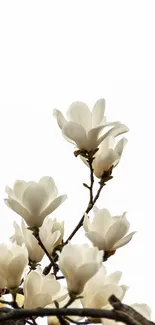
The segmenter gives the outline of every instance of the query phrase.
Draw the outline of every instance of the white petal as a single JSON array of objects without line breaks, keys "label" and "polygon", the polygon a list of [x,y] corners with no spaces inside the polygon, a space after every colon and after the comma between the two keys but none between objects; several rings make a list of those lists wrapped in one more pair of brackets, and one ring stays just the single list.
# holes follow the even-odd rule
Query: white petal
[{"label": "white petal", "polygon": [[122,238],[123,238],[128,231],[130,225],[129,222],[126,222],[128,221],[123,219],[125,218],[121,218],[121,219],[112,224],[108,231],[107,231],[105,240],[106,242],[106,250],[110,250],[113,249],[114,245]]},{"label": "white petal", "polygon": [[119,299],[122,300],[123,300],[124,297],[126,293],[129,288],[129,287],[125,285],[124,285],[119,286],[122,288],[122,294]]},{"label": "white petal", "polygon": [[71,278],[73,277],[75,272],[77,268],[81,263],[81,255],[80,251],[78,247],[78,245],[71,245],[69,244],[65,246],[64,247],[59,257],[59,265],[60,269],[66,278]]},{"label": "white petal", "polygon": [[99,250],[104,250],[106,247],[104,239],[98,232],[92,231],[88,231],[90,232],[85,233],[86,237],[92,242],[95,247],[98,247]]},{"label": "white petal", "polygon": [[21,254],[12,259],[8,266],[9,270],[8,285],[9,289],[10,288],[18,287],[20,285],[22,274],[24,270],[24,269],[28,263],[28,255]]},{"label": "white petal", "polygon": [[127,144],[128,140],[126,138],[122,138],[117,144],[115,147],[115,150],[119,156],[121,156],[125,145]]},{"label": "white petal", "polygon": [[60,231],[58,230],[56,231],[52,234],[52,235],[48,237],[46,241],[44,241],[44,245],[50,254],[52,253],[55,246],[55,245],[59,239],[61,235]]},{"label": "white petal", "polygon": [[115,138],[111,136],[106,137],[102,142],[101,142],[99,146],[99,150],[97,151],[96,156],[98,156],[101,154],[99,153],[107,152],[108,149],[113,149],[114,147],[115,142]]},{"label": "white petal", "polygon": [[63,115],[59,110],[55,109],[54,108],[53,115],[57,120],[58,125],[60,128],[61,130],[63,127],[67,122],[67,121],[64,117]]},{"label": "white petal", "polygon": [[83,149],[87,150],[88,147],[88,151],[89,150],[87,137],[84,128],[80,125],[76,123],[72,122],[68,122],[63,128],[62,131],[64,135],[65,136],[70,139],[76,144],[79,149]]},{"label": "white petal", "polygon": [[111,226],[112,222],[112,218],[110,213],[109,210],[105,209],[99,209],[97,213],[95,215],[93,219],[92,226],[92,230],[95,230],[103,236],[105,236],[106,233],[110,226]]},{"label": "white petal", "polygon": [[45,190],[41,185],[34,182],[27,187],[23,194],[22,201],[24,205],[25,206],[26,206],[31,215],[37,216],[40,215],[41,210],[47,205],[49,198],[46,191]]},{"label": "white petal", "polygon": [[98,146],[98,141],[99,135],[103,128],[103,126],[99,126],[95,128],[92,128],[88,133],[89,149],[87,150],[92,150],[97,148]]},{"label": "white petal", "polygon": [[99,268],[99,265],[96,263],[86,263],[88,264],[81,265],[77,270],[75,274],[75,279],[72,284],[71,287],[71,288],[68,287],[69,290],[70,288],[73,292],[81,294],[80,293],[83,291],[84,286],[89,279],[94,275],[96,274]]},{"label": "white petal", "polygon": [[92,209],[95,216],[96,214],[99,210],[100,209],[96,206],[93,206],[93,209]]},{"label": "white petal", "polygon": [[26,222],[27,218],[31,217],[30,213],[28,212],[26,208],[25,208],[18,202],[13,199],[9,198],[11,199],[5,199],[4,201],[9,208],[10,208],[25,219]]},{"label": "white petal", "polygon": [[59,196],[55,199],[41,212],[40,217],[43,219],[48,215],[51,213],[60,205],[67,199],[67,195],[62,195],[60,196]]},{"label": "white petal", "polygon": [[114,246],[114,250],[115,249],[119,248],[125,245],[129,242],[130,242],[130,241],[135,233],[137,232],[135,231],[131,233],[126,236],[118,241]]},{"label": "white petal", "polygon": [[5,187],[5,192],[7,193],[9,198],[14,198],[15,200],[15,196],[13,190],[8,186]]},{"label": "white petal", "polygon": [[114,272],[106,277],[105,282],[105,284],[111,284],[109,283],[117,285],[119,282],[122,276],[122,272],[118,271],[117,271],[115,272]]},{"label": "white petal", "polygon": [[137,303],[133,304],[130,306],[136,310],[136,311],[149,320],[151,320],[151,311],[150,307],[146,304],[142,303],[141,304]]},{"label": "white petal", "polygon": [[128,132],[129,130],[127,126],[123,124],[119,123],[111,129],[99,138],[98,143],[98,145],[108,136],[116,137],[121,134]]},{"label": "white petal", "polygon": [[83,225],[85,232],[89,232],[87,231],[91,230],[91,224],[88,216],[86,212],[85,214],[84,221],[83,220]]},{"label": "white petal", "polygon": [[39,184],[41,184],[47,192],[50,198],[51,198],[55,199],[58,193],[58,190],[54,181],[52,177],[48,176],[46,176],[42,177],[39,181]]},{"label": "white petal", "polygon": [[105,106],[105,100],[103,99],[99,99],[95,104],[92,111],[92,127],[95,127],[99,125],[104,122],[104,118]]},{"label": "white petal", "polygon": [[106,304],[107,302],[108,304],[108,301],[109,297],[113,294],[119,299],[121,297],[122,293],[122,288],[120,286],[113,284],[106,284],[101,291],[101,293],[103,296],[105,300],[107,300]]},{"label": "white petal", "polygon": [[104,173],[106,171],[110,169],[110,168],[118,158],[119,158],[117,154],[113,149],[109,149],[107,152],[103,152],[103,153],[99,155],[97,161],[95,158],[93,162],[94,172],[96,176],[96,177],[100,178]]},{"label": "white petal", "polygon": [[16,197],[21,201],[23,193],[27,186],[27,183],[23,180],[16,180],[16,182],[14,184],[13,190],[14,192]]},{"label": "white petal", "polygon": [[26,277],[24,281],[24,288],[23,286],[24,291],[24,295],[30,297],[32,297],[40,291],[41,286],[41,282],[42,278],[41,279],[41,274],[40,274],[36,271],[31,271]]},{"label": "white petal", "polygon": [[67,112],[67,114],[68,120],[69,120],[78,124],[82,126],[85,130],[87,133],[92,126],[91,117],[91,113],[88,107],[85,103],[77,101],[78,102],[73,102],[70,106]]}]

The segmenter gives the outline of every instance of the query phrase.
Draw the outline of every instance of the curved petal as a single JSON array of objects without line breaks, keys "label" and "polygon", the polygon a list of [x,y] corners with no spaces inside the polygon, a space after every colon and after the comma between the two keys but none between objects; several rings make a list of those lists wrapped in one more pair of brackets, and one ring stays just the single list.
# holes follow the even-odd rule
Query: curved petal
[{"label": "curved petal", "polygon": [[50,254],[52,253],[56,243],[57,243],[61,235],[60,231],[58,230],[56,231],[50,236],[45,240],[44,245]]},{"label": "curved petal", "polygon": [[[13,242],[16,242],[17,245],[22,246],[22,245],[24,242],[24,238],[21,230],[18,224],[14,221],[13,225],[15,230],[15,234],[9,239]],[[22,220],[23,222],[23,219]]]},{"label": "curved petal", "polygon": [[15,196],[13,190],[8,186],[5,187],[5,192],[7,193],[9,198],[11,198],[15,199]]},{"label": "curved petal", "polygon": [[122,300],[123,300],[124,297],[126,293],[129,288],[129,286],[123,285],[119,286],[122,288],[122,294],[119,299]]},{"label": "curved petal", "polygon": [[97,151],[96,156],[98,157],[101,153],[109,151],[107,150],[109,149],[113,149],[114,147],[115,142],[115,138],[111,136],[106,137],[102,142],[101,142],[99,146],[99,150]]},{"label": "curved petal", "polygon": [[88,136],[89,148],[88,150],[92,150],[97,148],[98,146],[98,141],[99,135],[102,130],[105,127],[103,126],[99,126],[95,128],[93,128],[88,132]]},{"label": "curved petal", "polygon": [[32,297],[40,291],[41,285],[41,281],[42,279],[40,274],[36,271],[31,271],[26,277],[24,281],[24,287],[23,285],[24,295],[26,297]]},{"label": "curved petal", "polygon": [[88,280],[94,276],[97,272],[99,268],[99,265],[96,263],[86,263],[83,265],[79,266],[74,276],[74,279],[72,283],[71,284],[71,288],[69,285],[68,289],[76,293],[80,293],[79,294],[83,291],[84,286]]},{"label": "curved petal", "polygon": [[94,215],[96,215],[99,210],[99,209],[97,206],[93,206],[92,210],[93,210]]},{"label": "curved petal", "polygon": [[135,303],[130,306],[133,308],[139,313],[149,320],[151,320],[151,311],[150,307],[146,304],[142,303],[143,304]]},{"label": "curved petal", "polygon": [[76,270],[78,266],[81,262],[81,257],[80,250],[79,250],[77,245],[71,245],[69,244],[65,246],[64,247],[59,257],[59,265],[60,269],[66,278],[69,279],[73,277]]},{"label": "curved petal", "polygon": [[87,232],[91,230],[91,224],[88,216],[86,212],[85,215],[83,223],[83,227],[86,233]]},{"label": "curved petal", "polygon": [[115,147],[115,153],[116,151],[118,155],[121,156],[125,145],[126,145],[128,141],[125,137],[123,138],[119,141]]},{"label": "curved petal", "polygon": [[84,130],[87,132],[91,129],[92,125],[91,119],[92,121],[91,114],[91,113],[88,106],[84,103],[79,101],[76,102],[73,102],[70,106],[68,110],[66,116],[67,114],[68,120],[69,120],[78,124],[82,126],[83,126]]},{"label": "curved petal", "polygon": [[101,178],[105,171],[106,171],[110,169],[110,168],[115,162],[119,157],[116,152],[112,149],[110,149],[106,152],[104,152],[99,155],[97,160],[95,159],[94,158],[93,164],[94,172],[96,176],[96,177]]},{"label": "curved petal", "polygon": [[135,233],[137,232],[135,231],[131,233],[126,236],[118,241],[114,246],[114,247],[112,248],[117,249],[125,245],[129,242],[130,242],[130,241]]},{"label": "curved petal", "polygon": [[60,205],[67,199],[67,195],[63,195],[59,196],[55,199],[41,212],[40,216],[42,219],[42,220],[48,215],[51,213]]},{"label": "curved petal", "polygon": [[27,209],[20,204],[20,203],[13,199],[9,198],[10,199],[4,199],[5,204],[14,211],[25,219],[25,222],[27,218],[31,217],[31,216]]},{"label": "curved petal", "polygon": [[116,125],[117,126],[115,126],[103,135],[98,139],[98,145],[108,136],[116,137],[121,134],[125,133],[129,131],[129,128],[125,125],[118,122]]},{"label": "curved petal", "polygon": [[40,213],[43,209],[48,204],[49,196],[48,196],[46,191],[45,190],[41,185],[34,182],[27,187],[23,194],[22,201],[24,205],[25,206],[26,206],[31,215],[35,216],[40,215]]},{"label": "curved petal", "polygon": [[47,190],[47,194],[48,194],[50,198],[55,199],[57,197],[58,191],[58,190],[54,181],[52,177],[49,176],[45,176],[43,177],[39,180],[39,184],[41,184],[44,188],[46,192]]},{"label": "curved petal", "polygon": [[90,232],[85,233],[85,236],[92,242],[94,246],[98,248],[100,250],[105,250],[106,247],[104,238],[97,232],[93,231],[88,231]]},{"label": "curved petal", "polygon": [[110,226],[111,226],[112,222],[112,218],[110,213],[108,209],[99,209],[96,213],[92,222],[92,230],[96,230],[99,233],[103,235],[101,236],[105,236],[106,233]]},{"label": "curved petal", "polygon": [[97,126],[102,124],[100,123],[104,123],[104,119],[105,105],[105,100],[102,98],[98,100],[95,104],[92,111],[92,127],[96,127]]},{"label": "curved petal", "polygon": [[16,182],[14,184],[13,190],[15,195],[18,199],[20,202],[22,199],[23,193],[27,186],[28,186],[26,182],[23,180],[16,180]]},{"label": "curved petal", "polygon": [[75,142],[75,143],[79,149],[83,149],[87,150],[88,146],[88,142],[85,130],[84,129],[82,126],[76,123],[72,122],[68,122],[63,128],[62,131],[63,135]]},{"label": "curved petal", "polygon": [[53,115],[56,119],[59,127],[61,130],[67,122],[67,121],[64,117],[63,115],[59,110],[55,109],[54,108]]},{"label": "curved petal", "polygon": [[104,297],[105,301],[105,304],[108,304],[108,300],[111,295],[113,294],[119,299],[122,295],[122,288],[120,286],[113,284],[106,284],[101,290],[100,294]]},{"label": "curved petal", "polygon": [[115,272],[114,272],[106,277],[105,282],[105,284],[113,284],[117,285],[119,282],[122,276],[122,272],[118,271],[117,271]]},{"label": "curved petal", "polygon": [[107,231],[105,239],[106,243],[106,250],[111,250],[118,241],[125,236],[128,231],[128,230],[130,226],[129,222],[124,218],[121,218],[121,219],[112,224],[108,231]]}]

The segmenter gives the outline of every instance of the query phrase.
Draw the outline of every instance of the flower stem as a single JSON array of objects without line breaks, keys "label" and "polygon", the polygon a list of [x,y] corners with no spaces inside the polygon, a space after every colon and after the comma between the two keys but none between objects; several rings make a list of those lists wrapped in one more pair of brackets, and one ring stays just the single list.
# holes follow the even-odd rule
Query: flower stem
[{"label": "flower stem", "polygon": [[83,224],[84,216],[85,218],[85,213],[89,213],[93,207],[99,197],[100,193],[102,189],[105,184],[103,178],[102,182],[98,183],[100,184],[100,186],[95,197],[93,197],[93,190],[94,180],[93,167],[92,165],[94,158],[92,155],[92,153],[88,153],[87,161],[89,165],[90,171],[90,186],[88,186],[90,193],[90,197],[89,202],[84,214],[77,225],[67,239],[64,243],[64,245],[68,244],[68,243],[73,237],[77,232]]},{"label": "flower stem", "polygon": [[39,228],[35,228],[34,230],[33,228],[33,235],[34,235],[38,242],[38,243],[45,253],[49,259],[51,264],[52,264],[53,269],[55,276],[58,270],[57,264],[56,264],[51,256],[42,242],[39,235]]}]

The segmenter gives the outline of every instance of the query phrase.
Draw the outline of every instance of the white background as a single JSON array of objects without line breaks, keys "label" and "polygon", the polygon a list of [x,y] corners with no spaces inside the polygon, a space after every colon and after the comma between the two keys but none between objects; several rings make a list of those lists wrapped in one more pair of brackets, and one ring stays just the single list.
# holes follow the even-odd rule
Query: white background
[{"label": "white background", "polygon": [[[99,0],[33,1],[13,1],[1,0],[0,5],[0,157],[0,241],[6,241],[13,231],[12,226],[13,220],[20,222],[20,217],[6,207],[3,202],[5,195],[5,185],[12,185],[15,179],[36,180],[45,175],[51,175],[55,180],[61,194],[68,193],[68,199],[53,215],[65,220],[67,230],[66,235],[76,224],[84,211],[88,201],[87,189],[83,188],[82,183],[87,182],[89,175],[87,168],[83,165],[79,158],[75,158],[73,154],[73,147],[63,139],[53,116],[53,109],[58,107],[64,114],[72,101],[79,100],[84,101],[91,107],[98,98],[102,97],[106,98],[106,115],[109,120],[119,120],[130,128],[130,133],[126,135],[129,141],[120,164],[114,171],[114,179],[104,188],[97,206],[108,208],[114,216],[128,210],[128,218],[131,223],[131,230],[138,230],[131,243],[119,250],[106,264],[109,272],[117,270],[123,271],[123,282],[131,287],[126,297],[125,301],[129,303],[138,302],[146,302],[154,309],[155,269],[155,203],[155,178],[154,174],[155,126],[154,118],[155,104],[155,53],[154,42],[155,14],[154,1]],[[81,232],[75,239],[76,242],[86,241]],[[155,319],[155,309],[153,313]]]}]

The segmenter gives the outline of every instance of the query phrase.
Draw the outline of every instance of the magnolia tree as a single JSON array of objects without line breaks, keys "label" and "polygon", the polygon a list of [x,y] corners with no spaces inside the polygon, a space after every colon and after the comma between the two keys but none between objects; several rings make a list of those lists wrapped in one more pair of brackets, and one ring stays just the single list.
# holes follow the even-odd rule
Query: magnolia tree
[{"label": "magnolia tree", "polygon": [[[54,115],[65,139],[74,145],[74,155],[81,158],[81,163],[85,163],[90,171],[90,179],[87,184],[82,184],[89,190],[89,201],[85,212],[68,238],[64,238],[64,222],[60,222],[50,216],[66,199],[67,195],[59,195],[54,181],[51,176],[44,176],[38,182],[32,181],[16,180],[12,189],[6,186],[7,199],[4,200],[8,207],[21,216],[21,224],[14,223],[14,233],[9,244],[0,243],[0,292],[1,296],[0,317],[0,324],[37,324],[37,317],[48,317],[43,321],[49,325],[87,324],[98,323],[105,325],[113,325],[115,321],[131,325],[153,324],[150,319],[150,308],[145,304],[134,303],[131,307],[126,305],[122,302],[128,286],[119,284],[122,275],[121,271],[115,271],[108,276],[104,262],[110,258],[121,247],[129,243],[135,232],[128,233],[130,225],[125,213],[119,216],[111,216],[110,212],[104,207],[101,209],[97,208],[97,201],[105,184],[113,178],[112,174],[113,170],[120,161],[127,139],[123,137],[117,142],[117,136],[128,132],[127,126],[119,122],[107,122],[104,115],[105,101],[100,98],[95,104],[91,112],[85,103],[79,102],[72,103],[67,112],[67,118],[58,110],[54,110]],[[72,239],[82,226],[86,236],[89,240],[90,244],[73,244]],[[49,262],[45,268],[41,267],[44,255],[48,256]],[[94,190],[94,182],[98,183],[97,193]],[[93,209],[94,217],[90,218],[89,213]]]}]

